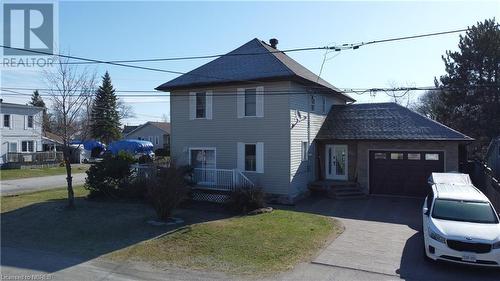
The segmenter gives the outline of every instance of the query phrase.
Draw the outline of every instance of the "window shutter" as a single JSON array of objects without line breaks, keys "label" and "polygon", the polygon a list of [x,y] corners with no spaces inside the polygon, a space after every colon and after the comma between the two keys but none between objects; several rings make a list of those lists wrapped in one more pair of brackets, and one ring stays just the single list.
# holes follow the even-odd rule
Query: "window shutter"
[{"label": "window shutter", "polygon": [[0,123],[0,128],[3,128],[4,126],[4,115],[2,114],[0,114],[0,120],[1,118]]},{"label": "window shutter", "polygon": [[245,90],[242,88],[238,88],[237,91],[237,114],[238,118],[243,118],[245,114]]},{"label": "window shutter", "polygon": [[25,115],[24,116],[24,128],[26,131],[27,127],[27,121],[28,117]]},{"label": "window shutter", "polygon": [[192,92],[190,92],[189,95],[189,116],[190,120],[194,120],[196,116],[196,93]]},{"label": "window shutter", "polygon": [[257,87],[256,92],[256,116],[259,117],[264,117],[264,87],[260,86],[261,87]]},{"label": "window shutter", "polygon": [[211,91],[207,91],[206,94],[206,118],[210,120],[212,119],[212,102],[213,92]]},{"label": "window shutter", "polygon": [[237,145],[237,169],[241,171],[244,171],[245,167],[245,144],[241,142],[238,142]]},{"label": "window shutter", "polygon": [[256,147],[256,172],[259,173],[264,173],[264,143],[262,142],[257,142]]},{"label": "window shutter", "polygon": [[13,129],[14,128],[13,117],[15,115],[11,114],[9,116],[9,129]]}]

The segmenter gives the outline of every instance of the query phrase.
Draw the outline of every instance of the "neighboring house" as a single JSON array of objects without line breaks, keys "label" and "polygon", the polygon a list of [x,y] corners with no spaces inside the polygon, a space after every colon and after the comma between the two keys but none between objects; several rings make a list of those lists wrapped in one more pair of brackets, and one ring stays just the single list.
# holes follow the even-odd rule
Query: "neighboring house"
[{"label": "neighboring house", "polygon": [[62,151],[63,149],[64,142],[61,136],[48,132],[43,131],[42,139],[43,151]]},{"label": "neighboring house", "polygon": [[159,149],[168,149],[170,144],[170,123],[166,122],[154,122],[150,121],[138,126],[125,126],[123,132],[123,137],[126,139],[134,139],[150,141],[153,145],[154,150]]},{"label": "neighboring house", "polygon": [[494,138],[490,143],[485,157],[487,165],[492,169],[493,175],[496,179],[500,179],[500,136]]},{"label": "neighboring house", "polygon": [[26,153],[30,153],[38,151],[42,151],[42,114],[43,108],[26,105],[7,103],[0,101],[0,121],[1,141],[0,166],[8,162],[8,152]]},{"label": "neighboring house", "polygon": [[[283,202],[292,202],[306,193],[308,184],[321,180],[356,181],[365,193],[416,194],[411,188],[405,188],[407,182],[415,180],[424,185],[428,175],[418,172],[405,179],[399,178],[400,169],[392,171],[382,164],[376,163],[370,164],[369,159],[376,157],[381,160],[383,152],[388,162],[395,157],[401,160],[396,166],[412,170],[415,166],[426,171],[453,171],[458,169],[458,145],[472,139],[395,104],[373,105],[347,105],[356,101],[313,73],[277,49],[257,39],[253,39],[235,50],[181,76],[159,86],[157,90],[170,92],[171,136],[171,157],[179,165],[189,164],[195,168],[198,183],[206,184],[213,187],[228,186],[228,181],[239,185],[243,179],[263,188],[270,198]],[[348,117],[362,123],[364,118],[370,125],[359,137],[343,136],[330,129],[354,126],[354,122],[347,121]],[[374,177],[373,186],[399,179],[404,191],[390,189],[386,190],[370,187],[370,175],[377,175],[380,169],[388,169],[382,178]],[[256,52],[259,55],[243,55]],[[346,113],[337,115],[337,111]],[[349,127],[355,131],[359,128]]]}]

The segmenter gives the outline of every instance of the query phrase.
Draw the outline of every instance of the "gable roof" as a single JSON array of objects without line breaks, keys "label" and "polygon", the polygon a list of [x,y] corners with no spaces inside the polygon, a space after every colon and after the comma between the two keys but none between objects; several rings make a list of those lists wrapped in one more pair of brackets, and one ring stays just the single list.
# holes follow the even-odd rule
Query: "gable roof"
[{"label": "gable roof", "polygon": [[336,94],[349,101],[356,101],[291,58],[284,53],[255,38],[236,49],[187,73],[165,83],[157,87],[156,90],[165,91],[221,84],[236,83],[256,83],[264,81],[277,80],[293,80],[302,83],[318,87],[318,90],[324,90]]},{"label": "gable roof", "polygon": [[0,109],[3,107],[9,107],[20,108],[31,109],[38,110],[40,111],[45,109],[42,107],[35,106],[27,104],[22,104],[8,103],[1,101],[0,104]]},{"label": "gable roof", "polygon": [[395,103],[373,103],[369,104],[333,105],[317,136],[317,139],[361,140],[446,140],[469,141],[473,139],[461,133],[411,110]]},{"label": "gable roof", "polygon": [[122,134],[125,135],[129,133],[139,127],[139,125],[125,125],[122,131]]},{"label": "gable roof", "polygon": [[131,134],[132,133],[137,131],[146,126],[151,125],[165,132],[165,134],[170,134],[170,123],[166,122],[157,122],[150,121],[138,126],[127,126],[130,127],[135,127],[135,128],[127,132],[125,132],[125,128],[124,127],[123,135],[126,136]]}]

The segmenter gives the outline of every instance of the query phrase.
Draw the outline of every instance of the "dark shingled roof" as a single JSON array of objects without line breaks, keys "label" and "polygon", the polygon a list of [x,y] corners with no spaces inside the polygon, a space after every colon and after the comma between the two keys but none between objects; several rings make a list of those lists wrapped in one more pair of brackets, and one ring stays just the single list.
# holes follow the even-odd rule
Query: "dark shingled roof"
[{"label": "dark shingled roof", "polygon": [[440,123],[430,119],[422,115],[395,103],[373,103],[369,104],[333,105],[330,111],[316,138],[321,139],[360,140],[446,140],[469,141],[473,139]]},{"label": "dark shingled roof", "polygon": [[125,125],[122,131],[122,134],[125,135],[138,128],[140,126],[138,125]]},{"label": "dark shingled roof", "polygon": [[[353,99],[291,58],[284,53],[280,52],[256,38],[223,56],[218,58],[191,71],[157,87],[156,90],[165,91],[221,84],[234,83],[248,83],[275,80],[292,80],[306,84],[310,84],[324,90],[337,94],[350,101],[355,101]],[[257,53],[259,55],[248,55]]]}]

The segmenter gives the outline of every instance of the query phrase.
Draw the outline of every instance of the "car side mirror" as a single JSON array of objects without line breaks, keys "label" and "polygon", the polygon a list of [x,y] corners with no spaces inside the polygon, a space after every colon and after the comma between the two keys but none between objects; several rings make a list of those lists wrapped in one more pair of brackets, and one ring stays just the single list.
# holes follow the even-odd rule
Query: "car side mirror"
[{"label": "car side mirror", "polygon": [[423,210],[424,215],[429,216],[429,209],[426,207],[424,207]]}]

